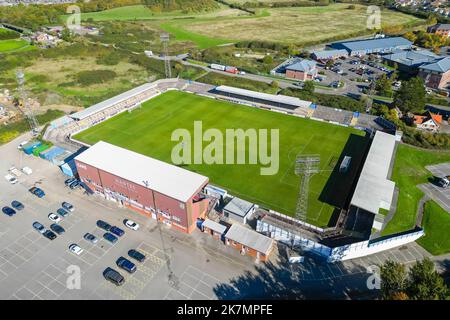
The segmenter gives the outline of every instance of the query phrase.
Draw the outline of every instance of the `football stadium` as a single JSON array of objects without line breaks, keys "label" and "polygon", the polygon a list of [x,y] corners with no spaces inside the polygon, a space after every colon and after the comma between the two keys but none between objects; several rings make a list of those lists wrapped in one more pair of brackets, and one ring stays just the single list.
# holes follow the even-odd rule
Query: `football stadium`
[{"label": "football stadium", "polygon": [[[103,141],[167,163],[172,164],[172,150],[178,142],[171,139],[173,132],[178,129],[187,129],[194,137],[194,122],[201,121],[203,130],[218,129],[225,135],[225,129],[269,129],[279,129],[279,169],[275,175],[261,175],[260,171],[262,164],[184,164],[179,166],[195,173],[208,177],[211,184],[223,188],[233,195],[257,204],[263,208],[272,210],[294,217],[299,197],[301,178],[295,171],[296,160],[299,155],[320,155],[319,171],[311,177],[309,184],[307,222],[319,227],[332,226],[340,210],[348,204],[359,168],[364,158],[369,141],[364,131],[349,127],[309,119],[295,115],[294,108],[292,114],[272,111],[232,102],[231,99],[213,99],[200,94],[178,90],[167,90],[151,97],[146,97],[145,102],[124,112],[115,112],[106,118],[92,120],[94,124],[75,131],[74,140],[90,145]],[[351,167],[343,173],[339,168],[345,157],[351,157]]]}]

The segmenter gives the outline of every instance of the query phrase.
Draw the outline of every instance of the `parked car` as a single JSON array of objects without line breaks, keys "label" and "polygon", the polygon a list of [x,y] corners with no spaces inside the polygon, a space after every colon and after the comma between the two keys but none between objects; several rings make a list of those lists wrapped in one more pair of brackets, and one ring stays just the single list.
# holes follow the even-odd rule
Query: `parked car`
[{"label": "parked car", "polygon": [[30,192],[39,198],[43,198],[45,196],[45,192],[41,189],[37,187],[33,187],[29,189]]},{"label": "parked car", "polygon": [[62,205],[62,209],[63,207],[66,211],[73,212],[75,208],[74,207],[73,205],[67,202],[63,202]]},{"label": "parked car", "polygon": [[63,234],[65,231],[65,229],[59,225],[55,223],[51,225],[50,224],[50,229],[59,235]]},{"label": "parked car", "polygon": [[3,207],[2,210],[2,212],[10,217],[11,217],[16,214],[16,211],[15,210],[11,208],[6,206],[7,207]]},{"label": "parked car", "polygon": [[13,185],[18,183],[18,179],[14,176],[10,174],[6,174],[8,175],[5,175],[5,179],[11,184]]},{"label": "parked car", "polygon": [[438,179],[438,182],[437,182],[440,187],[445,188],[449,187],[450,183],[450,176],[445,176],[447,177],[442,177]]},{"label": "parked car", "polygon": [[104,278],[109,281],[113,283],[118,286],[121,286],[125,281],[124,277],[118,272],[115,270],[109,267],[108,267],[104,270],[103,274]]},{"label": "parked car", "polygon": [[70,178],[66,180],[65,181],[65,185],[68,186],[72,183],[78,180],[75,178]]},{"label": "parked car", "polygon": [[125,219],[124,222],[125,226],[135,231],[137,231],[140,227],[141,226],[137,223],[131,220],[127,219]]},{"label": "parked car", "polygon": [[58,214],[62,217],[64,217],[68,215],[69,214],[65,209],[61,208],[60,207],[57,211],[57,215]]},{"label": "parked car", "polygon": [[111,227],[109,231],[113,234],[118,236],[119,237],[123,236],[125,232],[121,229],[115,226]]},{"label": "parked car", "polygon": [[118,238],[114,235],[108,232],[103,235],[103,238],[113,244],[117,242],[118,240]]},{"label": "parked car", "polygon": [[40,232],[40,233],[44,233],[46,230],[44,226],[40,223],[38,222],[34,222],[32,225],[34,229]]},{"label": "parked car", "polygon": [[53,213],[51,213],[48,215],[48,219],[52,221],[52,222],[59,223],[61,221],[61,217]]},{"label": "parked car", "polygon": [[11,206],[15,209],[20,211],[24,209],[24,205],[20,202],[16,200],[14,200],[13,202],[12,200]]},{"label": "parked car", "polygon": [[79,181],[75,181],[69,185],[69,188],[73,190],[74,189],[75,189],[80,186],[80,182]]},{"label": "parked car", "polygon": [[128,255],[132,258],[142,263],[143,262],[144,262],[146,258],[145,255],[134,249],[132,249],[128,251]]},{"label": "parked car", "polygon": [[94,244],[98,242],[98,238],[92,234],[90,233],[86,233],[83,238],[87,241],[88,241]]},{"label": "parked car", "polygon": [[76,244],[71,244],[69,247],[69,251],[70,251],[75,254],[78,255],[79,255],[84,251],[81,247]]},{"label": "parked car", "polygon": [[109,231],[110,230],[112,226],[106,222],[102,220],[98,220],[96,223],[97,226],[102,229],[106,231]]},{"label": "parked car", "polygon": [[116,262],[116,263],[118,267],[123,269],[129,273],[133,273],[137,271],[136,265],[129,260],[121,256]]},{"label": "parked car", "polygon": [[53,240],[57,237],[55,233],[50,230],[47,230],[43,233],[44,237],[45,237],[49,239],[49,240]]}]

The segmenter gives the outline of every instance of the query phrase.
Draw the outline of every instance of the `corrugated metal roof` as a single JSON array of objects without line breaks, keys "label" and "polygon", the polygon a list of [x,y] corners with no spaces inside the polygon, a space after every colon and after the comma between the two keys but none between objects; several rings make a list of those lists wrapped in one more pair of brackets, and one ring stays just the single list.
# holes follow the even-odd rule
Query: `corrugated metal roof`
[{"label": "corrugated metal roof", "polygon": [[111,98],[101,102],[83,110],[73,114],[69,115],[72,118],[76,120],[82,120],[92,115],[102,111],[128,99],[140,94],[150,89],[155,88],[155,84],[151,83],[145,84],[130,90]]},{"label": "corrugated metal roof", "polygon": [[239,225],[235,223],[230,228],[224,236],[228,239],[237,242],[245,246],[253,249],[264,254],[268,254],[273,244],[274,240],[257,232],[254,231]]},{"label": "corrugated metal roof", "polygon": [[183,202],[186,202],[203,185],[208,182],[208,178],[204,176],[181,168],[143,155],[102,141],[100,141],[76,157],[75,160],[97,168],[137,184],[151,189]]},{"label": "corrugated metal roof", "polygon": [[415,51],[401,51],[383,56],[383,59],[394,62],[409,66],[416,66],[432,62],[441,57],[428,50],[419,50]]},{"label": "corrugated metal roof", "polygon": [[203,227],[205,227],[216,232],[220,234],[223,234],[225,231],[227,227],[221,224],[209,219],[206,219],[203,223]]},{"label": "corrugated metal roof", "polygon": [[325,59],[337,56],[346,56],[348,55],[348,51],[344,49],[337,49],[333,50],[329,50],[315,51],[311,54],[313,55],[318,59]]},{"label": "corrugated metal roof", "polygon": [[291,105],[299,107],[309,107],[312,103],[312,102],[301,100],[297,98],[283,95],[275,95],[263,93],[258,92],[249,90],[226,86],[222,85],[215,88],[217,91],[221,91],[227,93],[240,95],[263,100],[279,103]]},{"label": "corrugated metal roof", "polygon": [[254,204],[239,198],[235,197],[224,207],[224,210],[231,212],[236,215],[243,217],[245,217],[254,205]]},{"label": "corrugated metal roof", "polygon": [[346,42],[339,42],[331,44],[334,47],[341,47],[345,48],[350,51],[357,51],[355,52],[364,51],[376,51],[385,50],[402,47],[408,47],[412,46],[412,42],[402,37],[389,37],[387,38],[383,38],[363,40],[354,41]]},{"label": "corrugated metal roof", "polygon": [[437,72],[444,73],[450,70],[450,57],[445,57],[433,63],[427,64],[420,67],[420,69],[428,70]]},{"label": "corrugated metal roof", "polygon": [[358,207],[378,215],[380,207],[389,210],[394,192],[395,183],[387,179],[388,174],[395,147],[395,136],[379,131],[377,131],[373,140],[361,173],[351,201],[351,205]]}]

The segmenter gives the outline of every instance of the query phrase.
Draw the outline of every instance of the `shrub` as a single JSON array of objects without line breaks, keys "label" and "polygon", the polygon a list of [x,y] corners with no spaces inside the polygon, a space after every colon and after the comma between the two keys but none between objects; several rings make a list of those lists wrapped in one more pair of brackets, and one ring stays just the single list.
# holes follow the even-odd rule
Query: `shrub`
[{"label": "shrub", "polygon": [[87,86],[95,84],[104,83],[112,79],[114,79],[117,75],[114,71],[108,70],[89,70],[87,71],[83,71],[79,72],[76,76],[76,79],[79,84],[83,86]]}]

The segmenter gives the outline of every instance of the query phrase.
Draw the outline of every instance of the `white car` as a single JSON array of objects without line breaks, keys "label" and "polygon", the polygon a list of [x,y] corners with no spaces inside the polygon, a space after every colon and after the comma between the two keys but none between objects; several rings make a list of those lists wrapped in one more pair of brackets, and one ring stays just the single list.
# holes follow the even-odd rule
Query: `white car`
[{"label": "white car", "polygon": [[126,227],[127,227],[135,231],[137,231],[139,228],[140,227],[139,224],[131,220],[126,220],[125,223]]},{"label": "white car", "polygon": [[23,167],[22,169],[23,170],[21,171],[27,175],[31,175],[33,172],[31,168],[27,167]]},{"label": "white car", "polygon": [[53,213],[50,213],[48,216],[49,220],[53,221],[51,222],[59,223],[61,221],[61,217]]},{"label": "white car", "polygon": [[6,180],[12,184],[14,184],[18,183],[18,181],[16,177],[10,174],[7,174],[5,177]]},{"label": "white car", "polygon": [[69,250],[73,253],[77,255],[80,255],[84,250],[76,244],[72,244],[69,246]]},{"label": "white car", "polygon": [[20,150],[22,149],[24,145],[28,143],[28,141],[24,141],[20,143],[17,148]]}]

